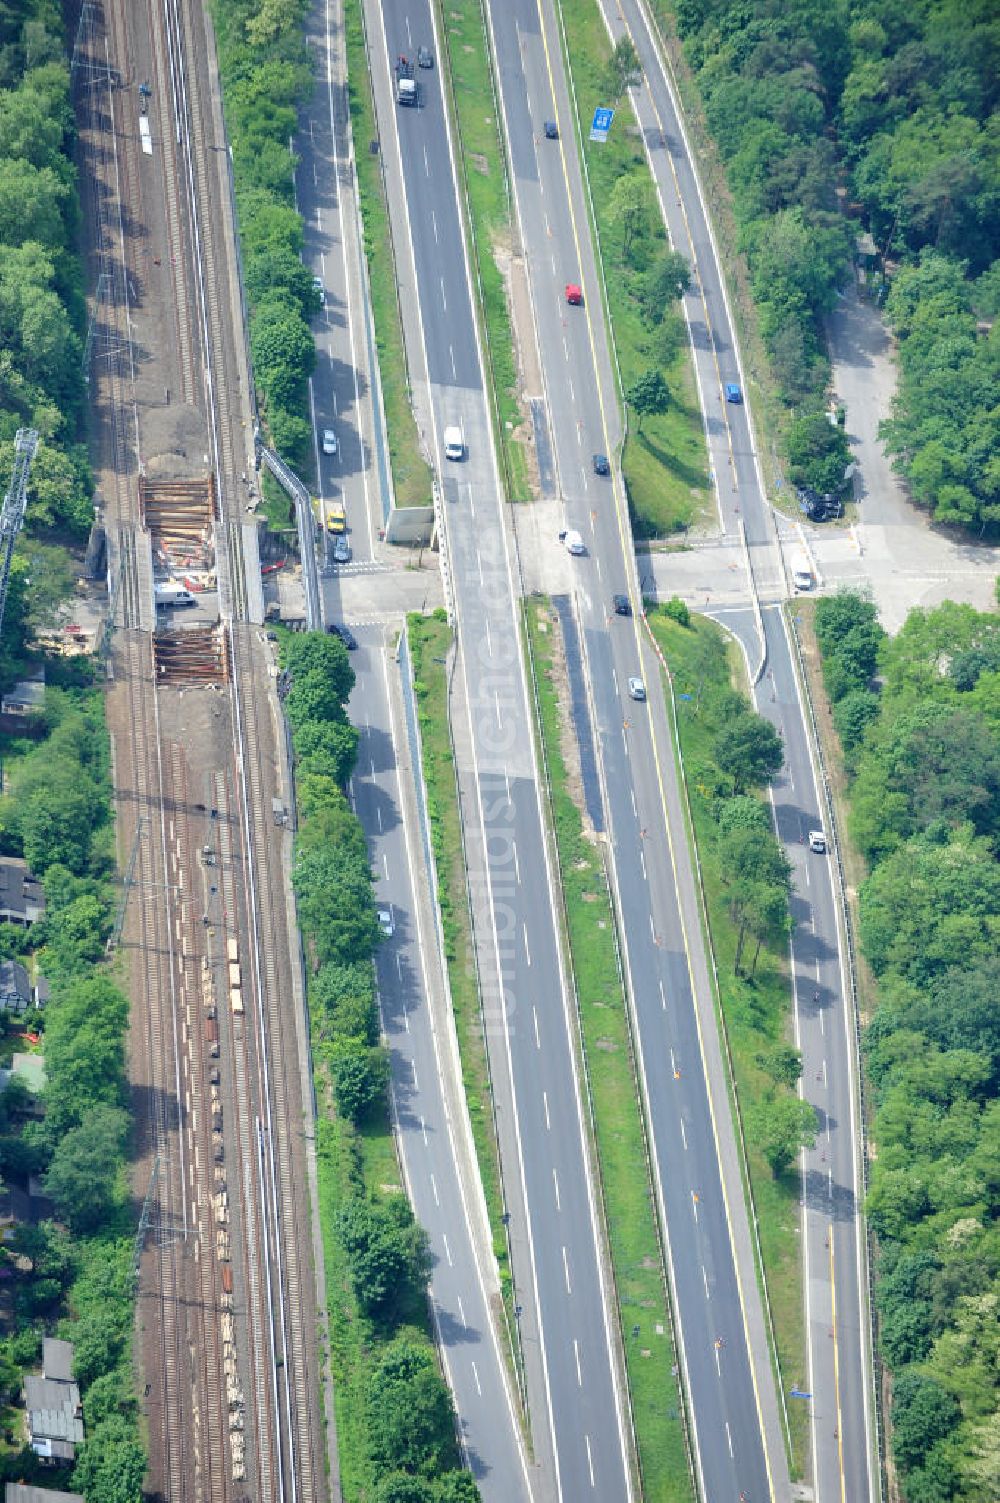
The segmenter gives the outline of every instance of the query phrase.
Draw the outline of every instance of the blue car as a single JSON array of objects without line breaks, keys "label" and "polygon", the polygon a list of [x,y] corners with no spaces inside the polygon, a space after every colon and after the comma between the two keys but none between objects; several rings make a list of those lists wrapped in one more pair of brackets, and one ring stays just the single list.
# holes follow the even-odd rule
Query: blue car
[{"label": "blue car", "polygon": [[725,386],[725,396],[727,402],[735,404],[742,404],[743,399],[741,389],[739,385],[735,383],[727,383]]}]

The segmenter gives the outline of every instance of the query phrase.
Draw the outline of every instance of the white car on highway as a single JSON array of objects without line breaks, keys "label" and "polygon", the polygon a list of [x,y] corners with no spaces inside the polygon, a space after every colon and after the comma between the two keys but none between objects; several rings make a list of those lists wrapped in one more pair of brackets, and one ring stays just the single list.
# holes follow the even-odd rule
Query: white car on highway
[{"label": "white car on highway", "polygon": [[322,433],[322,451],[324,455],[335,456],[339,453],[339,445],[337,436],[334,430],[330,428],[325,428]]},{"label": "white car on highway", "polygon": [[380,907],[377,911],[377,918],[381,931],[385,938],[391,938],[394,933],[394,920],[391,907]]}]

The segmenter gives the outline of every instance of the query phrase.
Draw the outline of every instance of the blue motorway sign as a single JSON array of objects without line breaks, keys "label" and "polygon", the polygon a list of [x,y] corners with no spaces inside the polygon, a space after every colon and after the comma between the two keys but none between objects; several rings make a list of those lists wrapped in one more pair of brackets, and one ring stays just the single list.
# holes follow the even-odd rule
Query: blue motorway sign
[{"label": "blue motorway sign", "polygon": [[603,107],[595,108],[589,140],[603,143],[607,141],[608,136],[614,115],[614,109]]}]

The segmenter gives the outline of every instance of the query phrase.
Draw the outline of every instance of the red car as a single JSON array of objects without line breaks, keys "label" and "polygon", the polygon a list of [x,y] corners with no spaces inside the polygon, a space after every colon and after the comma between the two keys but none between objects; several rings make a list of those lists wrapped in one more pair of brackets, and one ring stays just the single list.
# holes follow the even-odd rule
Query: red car
[{"label": "red car", "polygon": [[583,295],[581,287],[576,284],[568,283],[565,288],[566,300],[568,304],[576,306],[583,304]]}]

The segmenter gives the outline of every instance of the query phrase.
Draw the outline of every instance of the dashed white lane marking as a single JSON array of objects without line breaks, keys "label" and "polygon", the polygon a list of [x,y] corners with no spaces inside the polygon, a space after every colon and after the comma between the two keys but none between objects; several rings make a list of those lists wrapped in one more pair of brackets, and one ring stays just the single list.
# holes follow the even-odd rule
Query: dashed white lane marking
[{"label": "dashed white lane marking", "polygon": [[592,1456],[589,1434],[585,1434],[585,1442],[587,1454],[588,1467],[591,1487],[596,1487],[595,1477]]},{"label": "dashed white lane marking", "polygon": [[477,1370],[476,1363],[473,1361],[471,1365],[472,1371],[479,1396],[482,1396],[482,1390]]},{"label": "dashed white lane marking", "polygon": [[449,1266],[453,1266],[453,1260],[448,1239],[446,1234],[442,1233],[442,1239],[447,1259]]},{"label": "dashed white lane marking", "polygon": [[578,1386],[582,1388],[582,1374],[579,1349],[578,1341],[574,1338],[573,1342],[575,1362],[577,1374]]},{"label": "dashed white lane marking", "polygon": [[562,1256],[564,1267],[564,1273],[567,1293],[571,1295],[572,1291],[569,1268],[567,1248],[563,1245],[562,1250]]},{"label": "dashed white lane marking", "polygon": [[440,277],[440,285],[443,308],[446,313],[447,311],[447,303],[445,291],[444,279]]},{"label": "dashed white lane marking", "polygon": [[647,878],[646,865],[645,863],[644,852],[640,849],[640,859],[642,874],[645,881]]},{"label": "dashed white lane marking", "polygon": [[703,1264],[701,1268],[706,1299],[710,1299],[709,1285],[706,1271]]},{"label": "dashed white lane marking", "polygon": [[413,1079],[414,1089],[419,1092],[418,1076],[415,1062],[411,1060],[411,1070]]},{"label": "dashed white lane marking", "polygon": [[421,1116],[420,1121],[420,1125],[423,1142],[425,1147],[429,1146],[424,1116]]},{"label": "dashed white lane marking", "polygon": [[543,1091],[543,1106],[546,1126],[547,1130],[551,1130],[551,1125],[550,1121],[549,1108],[547,1098],[547,1093]]},{"label": "dashed white lane marking", "polygon": [[680,1126],[683,1146],[686,1151],[688,1147],[686,1133],[686,1129],[683,1117],[680,1120]]},{"label": "dashed white lane marking", "polygon": [[525,953],[526,962],[529,967],[531,966],[531,960],[526,924],[523,924],[523,930]]},{"label": "dashed white lane marking", "polygon": [[436,215],[432,209],[431,216],[433,233],[436,244],[439,238],[436,220]]},{"label": "dashed white lane marking", "polygon": [[425,174],[429,176],[430,174],[429,164],[426,144],[423,148],[423,157],[425,168]]},{"label": "dashed white lane marking", "polygon": [[436,1205],[440,1206],[440,1201],[436,1183],[436,1178],[432,1172],[430,1179],[433,1194]]},{"label": "dashed white lane marking", "polygon": [[727,1421],[725,1424],[728,1448],[731,1459],[734,1455],[733,1446],[729,1422]]},{"label": "dashed white lane marking", "polygon": [[555,1200],[557,1210],[561,1210],[561,1205],[558,1181],[557,1174],[554,1166],[552,1172],[553,1179]]},{"label": "dashed white lane marking", "polygon": [[460,1295],[457,1295],[457,1302],[460,1316],[463,1326],[467,1327],[468,1323],[467,1321],[463,1303]]},{"label": "dashed white lane marking", "polygon": [[520,883],[521,880],[519,866],[519,861],[517,851],[516,842],[512,841],[512,850],[516,881]]},{"label": "dashed white lane marking", "polygon": [[532,1008],[536,1047],[540,1049],[540,1038],[537,1011],[534,1007]]}]

